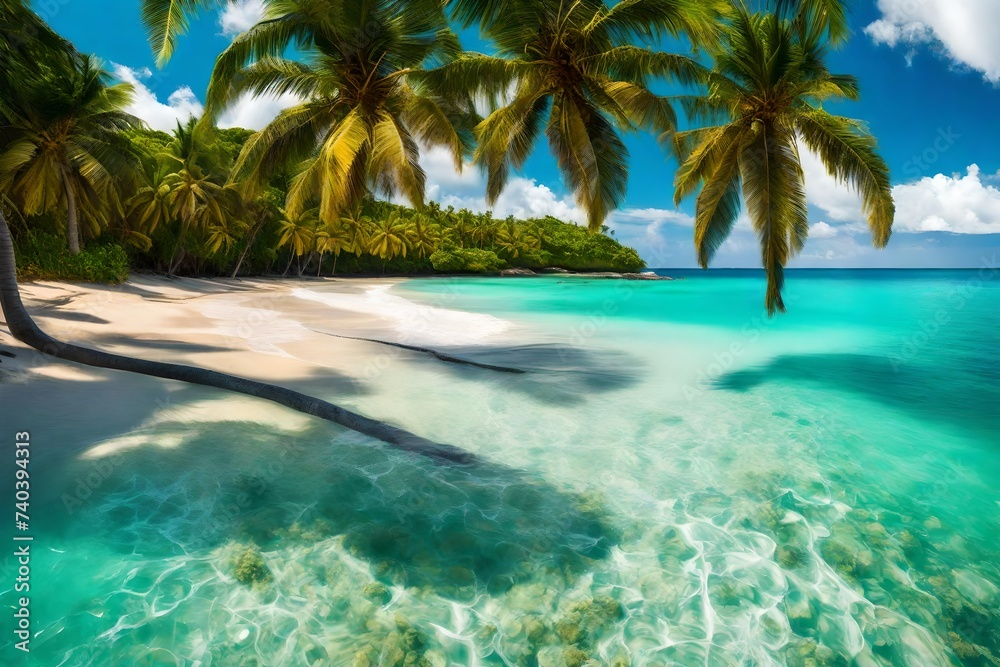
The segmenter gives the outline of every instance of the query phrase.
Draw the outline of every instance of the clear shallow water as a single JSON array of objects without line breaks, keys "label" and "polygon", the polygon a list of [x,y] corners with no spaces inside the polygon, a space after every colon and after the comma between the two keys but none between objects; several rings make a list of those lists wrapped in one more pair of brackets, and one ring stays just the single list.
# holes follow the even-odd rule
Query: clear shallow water
[{"label": "clear shallow water", "polygon": [[[280,410],[260,412],[259,423],[222,421],[226,408],[195,409],[220,394],[144,381],[126,394],[94,382],[96,405],[125,400],[149,413],[129,422],[75,409],[72,421],[43,423],[44,409],[21,417],[40,424],[33,439],[106,445],[84,457],[40,456],[37,468],[33,610],[38,636],[30,665],[106,665],[920,665],[1000,665],[1000,350],[1000,274],[934,271],[928,272],[791,272],[787,316],[768,321],[760,311],[764,286],[755,272],[691,273],[683,282],[631,283],[570,277],[410,281],[392,292],[433,306],[491,314],[514,322],[517,346],[502,336],[448,351],[489,363],[525,368],[522,376],[447,365],[429,357],[374,348],[375,362],[352,393],[329,389],[330,398],[480,454],[486,462],[466,468],[440,467]],[[250,544],[258,547],[271,578],[251,587],[236,582],[236,564]],[[116,456],[100,456],[123,436],[131,446]]]}]

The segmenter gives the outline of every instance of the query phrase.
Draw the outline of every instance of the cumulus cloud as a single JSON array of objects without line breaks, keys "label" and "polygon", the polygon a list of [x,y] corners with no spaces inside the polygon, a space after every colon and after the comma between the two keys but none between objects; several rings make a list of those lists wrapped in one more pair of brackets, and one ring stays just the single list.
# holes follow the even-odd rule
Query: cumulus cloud
[{"label": "cumulus cloud", "polygon": [[908,57],[912,56],[913,50],[922,45],[932,45],[943,49],[955,61],[980,72],[993,84],[1000,84],[1000,40],[996,40],[996,28],[1000,23],[1000,3],[994,0],[878,0],[878,6],[882,16],[864,29],[876,44],[885,44],[891,47],[903,46],[908,48]]},{"label": "cumulus cloud", "polygon": [[228,110],[219,117],[217,124],[222,128],[238,127],[255,130],[261,130],[269,123],[283,110],[300,103],[303,99],[293,94],[286,94],[279,96],[268,96],[254,97],[246,93],[238,99]]},{"label": "cumulus cloud", "polygon": [[[1000,233],[1000,192],[998,175],[983,175],[977,165],[970,165],[965,174],[941,174],[894,186],[893,195],[897,208],[894,227],[896,231],[916,233],[925,232],[948,232],[958,234],[987,234]],[[867,228],[862,209],[860,197],[852,190],[828,176],[817,158],[803,150],[802,161],[806,177],[809,202],[824,212],[830,221],[843,224],[835,226],[822,222],[834,232],[863,233]],[[820,225],[813,225],[814,237]],[[821,234],[830,232],[824,228]]]},{"label": "cumulus cloud", "polygon": [[166,103],[160,102],[156,95],[144,82],[152,77],[153,73],[147,68],[139,70],[132,69],[120,64],[112,63],[113,74],[120,80],[131,84],[135,91],[132,102],[126,110],[145,121],[154,129],[168,132],[173,130],[179,122],[184,123],[192,117],[197,117],[201,115],[203,107],[190,87],[182,86],[169,95]]},{"label": "cumulus cloud", "polygon": [[[427,174],[426,199],[438,201],[442,205],[482,212],[490,209],[486,202],[486,179],[478,168],[466,166],[461,173],[456,172],[453,160],[447,150],[437,147],[422,150],[421,163]],[[538,217],[549,215],[582,224],[586,216],[571,198],[561,197],[548,187],[534,179],[515,176],[509,180],[507,187],[492,209],[495,216]]]},{"label": "cumulus cloud", "polygon": [[837,228],[830,225],[824,221],[821,221],[810,226],[810,238],[831,238],[837,236],[839,232]]},{"label": "cumulus cloud", "polygon": [[818,156],[800,144],[799,153],[805,178],[807,199],[808,203],[822,210],[830,221],[842,223],[856,223],[863,220],[861,198],[855,191],[830,175]]},{"label": "cumulus cloud", "polygon": [[219,24],[223,34],[227,36],[234,36],[246,31],[262,19],[265,13],[264,0],[239,0],[234,2],[230,1],[220,13]]},{"label": "cumulus cloud", "polygon": [[896,229],[901,231],[920,232],[940,231],[961,234],[985,234],[1000,233],[1000,188],[990,184],[992,177],[981,176],[978,165],[970,165],[965,176],[956,173],[950,176],[942,174],[924,178],[914,183],[894,186],[894,193],[897,206]]},{"label": "cumulus cloud", "polygon": [[[485,198],[486,178],[476,167],[465,167],[461,173],[456,172],[451,156],[444,148],[423,149],[420,162],[427,174],[427,199],[437,201],[442,205],[482,212],[490,210]],[[493,214],[498,217],[514,216],[520,218],[551,216],[581,225],[586,223],[586,214],[571,196],[559,194],[535,179],[516,176],[510,179],[508,185],[492,209]],[[626,208],[612,213],[607,221],[611,228],[620,231],[630,228],[633,235],[639,229],[643,235],[653,238],[663,225],[672,224],[689,227],[693,225],[692,217],[678,211],[653,208]]]}]

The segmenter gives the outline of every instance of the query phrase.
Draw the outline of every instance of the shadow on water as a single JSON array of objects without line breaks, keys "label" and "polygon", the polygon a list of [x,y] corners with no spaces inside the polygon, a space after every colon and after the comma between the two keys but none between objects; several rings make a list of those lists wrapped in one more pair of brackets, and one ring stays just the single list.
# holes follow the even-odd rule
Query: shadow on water
[{"label": "shadow on water", "polygon": [[[440,595],[466,600],[484,592],[498,593],[542,571],[558,572],[569,578],[586,570],[594,560],[604,558],[618,538],[596,499],[560,490],[531,473],[484,461],[458,466],[443,466],[322,424],[292,436],[256,424],[236,423],[197,425],[197,431],[178,423],[174,432],[187,434],[184,443],[164,448],[152,444],[120,453],[113,473],[64,527],[69,537],[95,528],[116,551],[159,557],[209,551],[230,542],[254,543],[267,551],[336,538],[355,556],[370,563],[374,575],[386,583],[431,588]],[[150,443],[165,442],[172,433],[169,427],[153,436]]]},{"label": "shadow on water", "polygon": [[552,344],[533,344],[518,346],[478,346],[435,348],[452,356],[481,363],[524,370],[523,374],[500,374],[478,368],[446,363],[421,355],[413,355],[414,362],[433,364],[461,378],[476,381],[488,380],[492,383],[502,382],[505,388],[523,393],[548,404],[572,405],[584,402],[589,394],[614,391],[633,386],[640,378],[640,364],[632,355],[612,350],[599,350]]},{"label": "shadow on water", "polygon": [[943,423],[979,433],[995,434],[1000,427],[1000,369],[979,359],[949,359],[948,364],[934,365],[901,364],[883,356],[854,354],[819,354],[815,355],[789,355],[777,357],[764,366],[732,372],[722,376],[714,383],[717,389],[746,391],[767,382],[786,381],[815,384],[860,395],[919,418]]}]

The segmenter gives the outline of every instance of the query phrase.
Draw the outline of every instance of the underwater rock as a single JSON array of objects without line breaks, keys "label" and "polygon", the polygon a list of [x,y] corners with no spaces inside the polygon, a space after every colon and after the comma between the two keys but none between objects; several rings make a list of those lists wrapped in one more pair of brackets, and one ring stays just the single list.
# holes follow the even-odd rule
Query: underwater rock
[{"label": "underwater rock", "polygon": [[270,582],[274,578],[256,545],[250,545],[241,548],[233,562],[233,574],[237,581],[248,586],[262,585]]},{"label": "underwater rock", "polygon": [[362,593],[365,598],[377,605],[383,606],[392,600],[392,593],[385,585],[378,582],[373,582],[364,586]]},{"label": "underwater rock", "polygon": [[809,556],[808,551],[801,547],[793,545],[783,546],[778,547],[776,552],[778,564],[785,569],[797,569],[809,563]]},{"label": "underwater rock", "polygon": [[233,481],[234,488],[247,500],[247,504],[255,504],[263,499],[268,495],[269,489],[269,485],[266,479],[259,475],[241,472],[235,475]]},{"label": "underwater rock", "polygon": [[377,658],[377,654],[372,646],[367,646],[355,654],[352,663],[352,667],[375,667]]},{"label": "underwater rock", "polygon": [[574,603],[570,606],[568,613],[556,623],[556,632],[566,644],[578,644],[582,642],[589,642],[604,633],[614,623],[624,618],[624,610],[618,601],[608,596],[600,596]]},{"label": "underwater rock", "polygon": [[563,656],[566,667],[582,667],[589,662],[590,657],[586,652],[574,647],[565,649]]}]

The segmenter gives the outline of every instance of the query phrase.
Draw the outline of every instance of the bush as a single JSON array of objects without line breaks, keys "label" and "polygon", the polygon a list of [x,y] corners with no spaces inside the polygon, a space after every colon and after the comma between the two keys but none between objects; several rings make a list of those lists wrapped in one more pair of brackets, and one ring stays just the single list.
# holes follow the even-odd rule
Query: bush
[{"label": "bush", "polygon": [[435,271],[446,273],[467,272],[477,273],[494,272],[506,267],[507,263],[491,251],[475,249],[453,248],[438,250],[431,255],[430,259]]},{"label": "bush", "polygon": [[62,280],[74,282],[121,283],[128,279],[130,271],[129,257],[125,249],[116,243],[98,243],[90,246],[77,255],[70,255],[65,238],[58,235],[36,232],[19,235],[15,247],[18,278],[24,280]]}]

